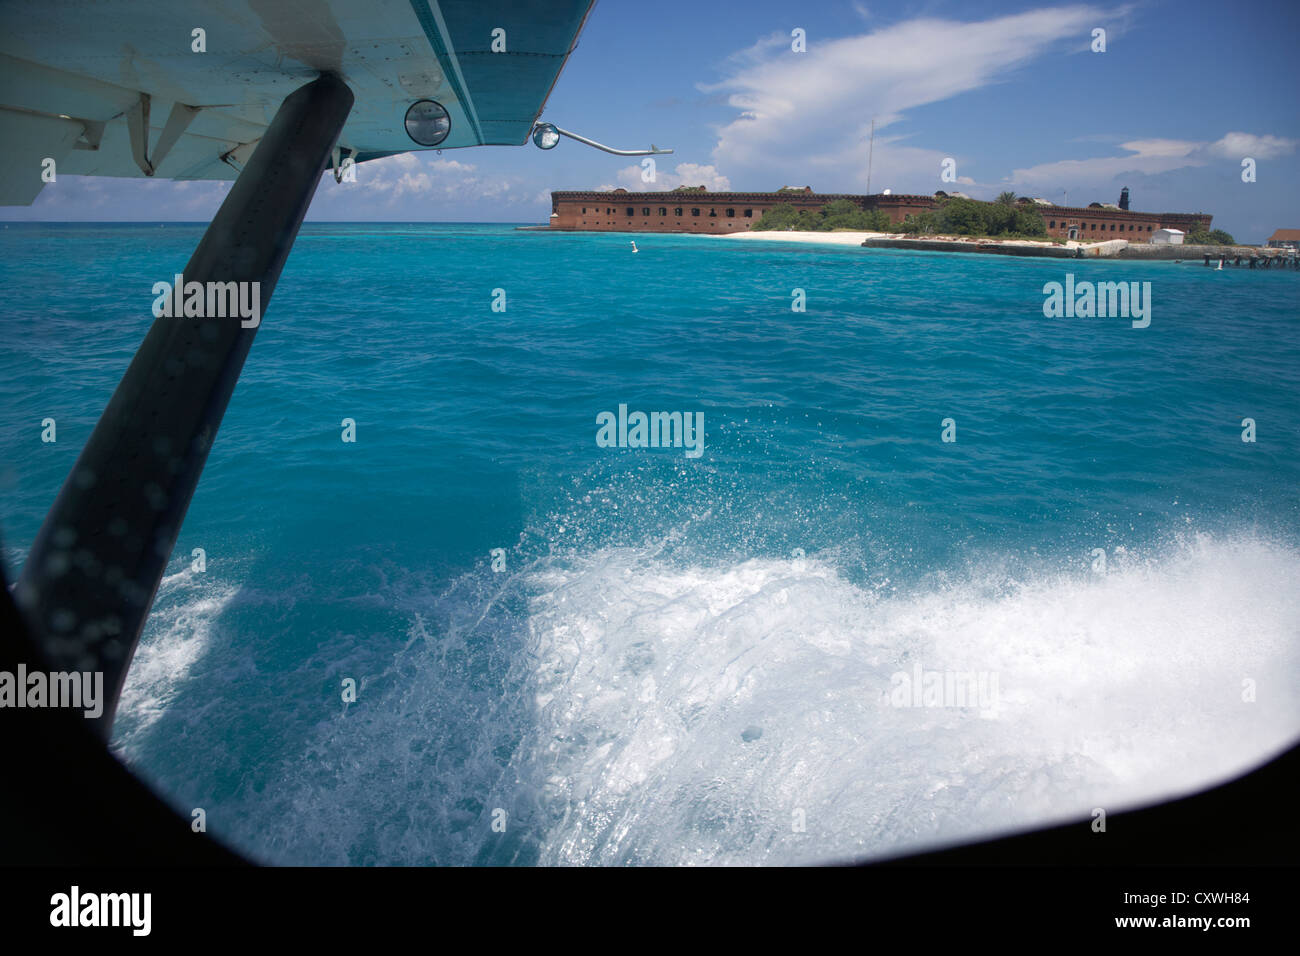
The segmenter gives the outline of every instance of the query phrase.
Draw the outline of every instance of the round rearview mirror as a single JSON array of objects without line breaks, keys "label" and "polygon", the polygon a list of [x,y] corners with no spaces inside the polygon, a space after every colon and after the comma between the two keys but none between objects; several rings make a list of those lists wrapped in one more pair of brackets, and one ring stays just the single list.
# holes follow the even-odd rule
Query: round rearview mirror
[{"label": "round rearview mirror", "polygon": [[411,139],[419,145],[430,147],[436,146],[443,142],[449,133],[451,124],[449,115],[445,108],[438,103],[430,100],[421,100],[414,103],[408,108],[405,118],[405,128]]},{"label": "round rearview mirror", "polygon": [[547,123],[537,125],[532,134],[532,139],[535,145],[544,150],[548,150],[555,147],[560,139],[560,134],[554,125]]}]

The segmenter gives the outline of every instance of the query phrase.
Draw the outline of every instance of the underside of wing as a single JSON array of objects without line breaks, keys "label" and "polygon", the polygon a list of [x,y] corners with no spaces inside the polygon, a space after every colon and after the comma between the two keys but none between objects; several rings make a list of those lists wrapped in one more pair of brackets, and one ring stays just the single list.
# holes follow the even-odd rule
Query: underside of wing
[{"label": "underside of wing", "polygon": [[[0,197],[4,205],[28,205],[55,174],[182,179],[234,179],[286,95],[320,74],[337,73],[355,93],[355,104],[339,139],[340,154],[357,162],[411,150],[525,143],[595,0],[167,0],[45,0],[0,4]],[[414,141],[406,126],[414,104],[434,118],[435,140]]]}]

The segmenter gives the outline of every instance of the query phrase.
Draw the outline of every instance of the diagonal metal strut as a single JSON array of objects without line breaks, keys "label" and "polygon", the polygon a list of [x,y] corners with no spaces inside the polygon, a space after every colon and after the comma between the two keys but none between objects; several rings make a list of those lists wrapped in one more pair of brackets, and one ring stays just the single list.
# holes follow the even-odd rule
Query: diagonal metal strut
[{"label": "diagonal metal strut", "polygon": [[[258,327],[238,317],[162,317],[155,320],[60,491],[30,551],[14,594],[51,671],[102,671],[105,703],[95,730],[107,741],[126,673],[210,449]],[[293,92],[284,101],[183,271],[184,283],[259,283],[261,308],[269,301],[322,173],[353,104],[354,95],[338,76],[325,75]]]}]

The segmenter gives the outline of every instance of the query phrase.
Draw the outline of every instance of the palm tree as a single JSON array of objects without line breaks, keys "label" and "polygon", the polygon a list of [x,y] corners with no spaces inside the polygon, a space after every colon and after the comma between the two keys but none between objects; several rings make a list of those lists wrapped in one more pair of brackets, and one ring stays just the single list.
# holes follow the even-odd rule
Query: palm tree
[{"label": "palm tree", "polygon": [[1016,194],[1012,191],[1006,191],[999,194],[996,200],[997,203],[1002,205],[1013,206],[1016,202]]}]

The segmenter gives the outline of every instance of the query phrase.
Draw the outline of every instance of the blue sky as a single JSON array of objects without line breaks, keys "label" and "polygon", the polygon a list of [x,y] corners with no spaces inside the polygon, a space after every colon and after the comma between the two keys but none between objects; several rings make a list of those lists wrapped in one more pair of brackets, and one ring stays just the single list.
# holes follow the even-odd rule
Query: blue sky
[{"label": "blue sky", "polygon": [[[877,121],[871,189],[923,193],[953,187],[983,199],[1008,189],[1074,205],[1117,200],[1121,186],[1130,186],[1135,210],[1206,212],[1241,241],[1261,241],[1278,227],[1300,228],[1300,101],[1295,54],[1300,2],[1178,0],[1101,4],[1008,3],[977,0],[889,3],[872,0],[655,0],[600,0],[548,104],[544,119],[615,146],[671,146],[676,153],[658,158],[655,182],[643,183],[636,160],[607,155],[567,140],[548,153],[526,145],[409,154],[359,166],[356,184],[338,185],[326,176],[308,217],[315,220],[546,221],[550,189],[660,189],[703,183],[711,189],[768,190],[784,185],[809,185],[821,192],[865,192],[869,123]],[[220,203],[226,185],[60,177],[60,189],[46,189],[32,207],[0,210],[0,219],[206,220]],[[940,182],[941,162],[954,158],[959,185]],[[1241,161],[1255,159],[1257,182],[1241,182]],[[807,52],[792,52],[791,30],[806,31]],[[1106,52],[1091,52],[1094,28],[1106,30]]]}]

